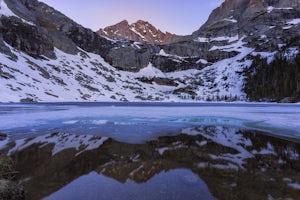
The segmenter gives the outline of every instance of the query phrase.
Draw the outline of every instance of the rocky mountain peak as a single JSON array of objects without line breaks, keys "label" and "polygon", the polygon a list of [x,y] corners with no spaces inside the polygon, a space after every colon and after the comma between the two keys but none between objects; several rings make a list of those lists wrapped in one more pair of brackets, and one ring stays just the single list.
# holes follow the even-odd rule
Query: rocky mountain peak
[{"label": "rocky mountain peak", "polygon": [[110,26],[109,26],[103,29],[99,29],[98,34],[102,36],[105,36],[112,39],[122,39],[129,40],[142,43],[159,44],[163,44],[170,43],[171,41],[181,37],[174,34],[172,34],[168,32],[165,33],[158,29],[148,22],[147,21],[139,20],[135,23],[129,24],[127,20],[124,20],[114,25]]},{"label": "rocky mountain peak", "polygon": [[247,35],[247,36],[256,34],[255,32],[259,35],[269,31],[270,27],[278,26],[283,27],[291,21],[291,20],[299,18],[300,4],[300,0],[225,0],[221,5],[212,12],[207,21],[199,30],[193,33],[194,37],[202,36],[207,37],[207,36],[212,37],[230,36],[241,35],[239,36]]}]

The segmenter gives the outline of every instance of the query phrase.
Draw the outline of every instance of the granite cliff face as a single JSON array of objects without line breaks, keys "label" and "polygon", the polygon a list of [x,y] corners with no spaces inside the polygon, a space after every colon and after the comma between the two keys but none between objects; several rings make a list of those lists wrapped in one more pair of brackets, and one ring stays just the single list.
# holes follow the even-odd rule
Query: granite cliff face
[{"label": "granite cliff face", "polygon": [[139,21],[131,25],[125,21],[100,31],[101,36],[97,33],[78,24],[61,13],[43,3],[36,0],[0,0],[0,49],[1,55],[0,72],[1,84],[0,88],[5,94],[0,101],[75,101],[83,100],[90,101],[113,100],[127,101],[153,100],[157,101],[164,100],[173,101],[196,100],[208,101],[231,100],[247,100],[247,95],[244,91],[246,76],[245,71],[249,71],[255,57],[259,56],[271,62],[276,57],[280,56],[292,60],[299,53],[300,39],[299,27],[300,23],[300,2],[296,0],[227,0],[209,16],[208,21],[198,30],[188,36],[180,37],[161,32],[147,22]]},{"label": "granite cliff face", "polygon": [[193,55],[207,57],[207,53],[214,54],[218,57],[219,52],[209,51],[213,46],[225,46],[242,38],[242,41],[245,42],[245,46],[253,48],[258,51],[271,52],[278,50],[278,44],[287,44],[299,37],[298,25],[300,16],[300,2],[296,0],[258,1],[260,0],[226,0],[222,5],[213,11],[204,25],[200,29],[196,31],[185,41],[172,44],[168,47],[164,47],[170,52],[180,55]]},{"label": "granite cliff face", "polygon": [[[208,20],[199,30],[193,33],[193,37],[218,37],[223,36],[232,37],[237,36],[240,38],[246,36],[245,40],[248,46],[254,47],[258,50],[274,51],[275,46],[286,43],[295,37],[299,36],[298,27],[292,25],[296,25],[298,21],[292,21],[300,18],[300,1],[296,0],[267,0],[263,1],[255,0],[226,0],[221,6],[213,11]],[[260,36],[266,36],[262,40]]]},{"label": "granite cliff face", "polygon": [[175,40],[180,38],[181,37],[176,35],[168,32],[164,33],[160,30],[156,28],[151,24],[147,21],[139,20],[135,23],[129,24],[127,20],[125,20],[121,22],[103,29],[99,29],[98,34],[113,39],[122,39],[129,40],[142,43],[148,43],[153,45],[164,44],[169,43]]}]

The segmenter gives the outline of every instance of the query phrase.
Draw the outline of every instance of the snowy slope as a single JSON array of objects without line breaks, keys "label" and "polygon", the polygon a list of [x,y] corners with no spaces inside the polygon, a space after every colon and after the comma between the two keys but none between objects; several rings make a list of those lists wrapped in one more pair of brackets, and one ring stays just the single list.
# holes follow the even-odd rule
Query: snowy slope
[{"label": "snowy slope", "polygon": [[[50,102],[59,101],[139,101],[143,100],[152,101],[178,101],[205,100],[209,99],[214,100],[225,96],[230,97],[238,96],[240,100],[244,100],[245,96],[241,91],[243,83],[243,77],[238,76],[237,72],[252,63],[249,61],[239,62],[253,50],[245,47],[238,56],[215,63],[208,67],[201,70],[191,70],[168,73],[164,73],[154,67],[150,62],[147,68],[141,69],[138,73],[119,71],[107,63],[98,55],[82,51],[76,55],[67,54],[55,48],[56,59],[38,59],[31,57],[24,53],[15,50],[7,44],[6,44],[18,58],[15,60],[4,54],[0,54],[0,82],[1,80],[0,91],[1,95],[0,100],[4,102],[35,101],[46,101]],[[159,85],[155,83],[145,83],[138,80],[143,77],[146,78],[167,78],[175,81],[179,86]],[[193,95],[185,92],[179,93],[174,93],[175,90],[190,87],[195,94]],[[238,40],[236,48],[240,47],[241,43]]]}]

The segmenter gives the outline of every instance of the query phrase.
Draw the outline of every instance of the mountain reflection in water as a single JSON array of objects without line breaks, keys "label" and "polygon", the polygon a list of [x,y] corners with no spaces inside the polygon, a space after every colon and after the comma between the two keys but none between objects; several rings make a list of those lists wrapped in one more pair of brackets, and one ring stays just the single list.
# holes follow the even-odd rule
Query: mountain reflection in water
[{"label": "mountain reflection in water", "polygon": [[147,199],[151,200],[176,199],[180,200],[185,199],[201,199],[206,200],[215,199],[210,193],[205,183],[196,175],[189,170],[183,169],[179,169],[175,170],[172,170],[168,172],[162,172],[144,183],[137,183],[131,180],[126,181],[125,183],[121,183],[115,180],[99,174],[92,172],[87,175],[82,176],[55,193],[45,199],[45,200],[70,199],[68,200],[77,199],[90,199],[113,200],[127,199],[134,200]]},{"label": "mountain reflection in water", "polygon": [[130,144],[99,136],[79,135],[64,133],[57,133],[20,140],[10,143],[5,150],[15,161],[19,172],[18,179],[24,181],[26,199],[128,199],[259,199],[284,198],[299,199],[300,193],[300,144],[269,136],[256,131],[244,130],[236,127],[216,126],[197,126],[183,129],[176,135],[159,137],[158,139],[139,144]]}]

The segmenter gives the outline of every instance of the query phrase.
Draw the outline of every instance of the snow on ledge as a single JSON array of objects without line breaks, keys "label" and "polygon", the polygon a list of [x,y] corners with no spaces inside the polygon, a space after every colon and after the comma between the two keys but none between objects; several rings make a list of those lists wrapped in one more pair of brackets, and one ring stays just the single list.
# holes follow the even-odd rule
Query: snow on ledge
[{"label": "snow on ledge", "polygon": [[296,18],[296,19],[291,20],[285,24],[287,25],[283,27],[281,28],[285,30],[288,29],[289,29],[296,25],[300,23],[300,18]]},{"label": "snow on ledge", "polygon": [[239,37],[237,34],[236,36],[228,37],[229,36],[224,36],[212,38],[206,38],[200,37],[194,40],[197,42],[201,42],[202,43],[206,42],[221,41],[228,41],[230,43],[236,41],[240,40],[239,39]]},{"label": "snow on ledge", "polygon": [[295,25],[299,23],[300,23],[300,18],[295,18],[297,19],[294,19],[288,22],[289,25]]},{"label": "snow on ledge", "polygon": [[268,6],[270,7],[267,7],[267,12],[270,13],[274,10],[292,10],[293,8],[292,7],[280,8],[276,8],[272,6]]},{"label": "snow on ledge", "polygon": [[235,19],[227,19],[227,18],[222,21],[224,21],[233,22],[231,23],[236,23],[239,22]]},{"label": "snow on ledge", "polygon": [[9,9],[7,5],[4,1],[5,0],[0,0],[0,16],[1,16],[3,15],[8,17],[12,16],[19,17],[17,16]]}]

